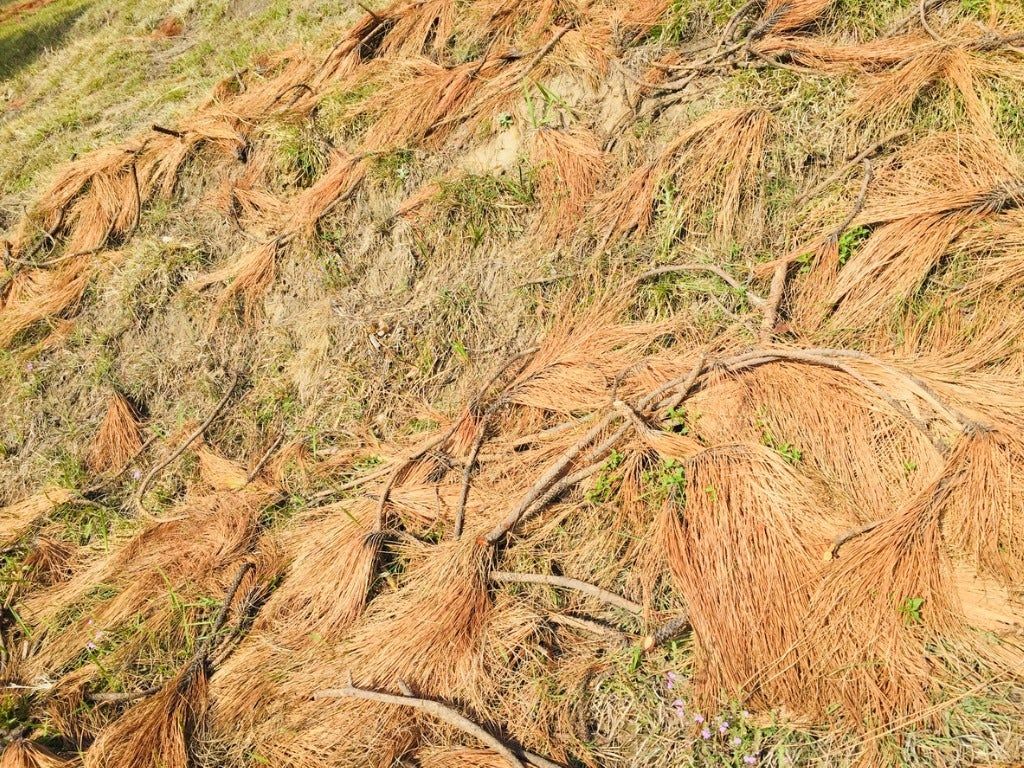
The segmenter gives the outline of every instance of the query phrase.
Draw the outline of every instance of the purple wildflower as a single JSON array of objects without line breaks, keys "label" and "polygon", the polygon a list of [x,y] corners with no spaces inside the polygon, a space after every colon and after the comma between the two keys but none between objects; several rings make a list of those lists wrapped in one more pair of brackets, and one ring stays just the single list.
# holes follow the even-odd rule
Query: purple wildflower
[{"label": "purple wildflower", "polygon": [[93,642],[91,641],[86,644],[86,649],[91,652],[97,650],[97,645]]},{"label": "purple wildflower", "polygon": [[701,730],[700,734],[703,740],[707,740],[711,738],[711,731],[706,727]]},{"label": "purple wildflower", "polygon": [[744,764],[749,765],[755,765],[757,762],[757,758],[751,755],[746,755],[743,759]]},{"label": "purple wildflower", "polygon": [[731,741],[732,746],[737,747],[735,746],[739,746],[742,742],[742,739],[740,737],[736,736]]},{"label": "purple wildflower", "polygon": [[705,722],[705,719],[702,714],[698,713],[696,713],[693,718],[695,723],[700,724]]},{"label": "purple wildflower", "polygon": [[677,677],[675,673],[671,671],[667,673],[666,680],[666,686],[668,690],[673,690]]},{"label": "purple wildflower", "polygon": [[132,471],[132,478],[135,480],[139,480],[141,477],[141,471],[137,468]]},{"label": "purple wildflower", "polygon": [[718,731],[720,735],[725,735],[728,731],[728,722],[724,722],[719,726]]}]

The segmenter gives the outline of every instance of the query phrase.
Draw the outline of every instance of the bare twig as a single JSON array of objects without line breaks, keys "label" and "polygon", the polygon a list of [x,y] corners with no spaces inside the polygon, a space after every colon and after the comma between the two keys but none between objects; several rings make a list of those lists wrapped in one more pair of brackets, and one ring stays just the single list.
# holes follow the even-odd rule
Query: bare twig
[{"label": "bare twig", "polygon": [[355,4],[363,11],[370,14],[377,24],[383,24],[386,19],[374,12],[370,6],[360,0],[356,0]]},{"label": "bare twig", "polygon": [[[917,19],[919,15],[919,10],[915,8],[913,12],[907,15],[886,30],[885,36],[891,36],[901,32],[905,29]],[[945,0],[925,0],[924,4],[926,10],[930,10],[941,4]]]},{"label": "bare twig", "polygon": [[765,306],[766,301],[748,288],[740,283],[731,275],[720,267],[714,264],[688,263],[679,263],[655,268],[642,273],[632,280],[633,284],[666,274],[689,271],[696,272],[708,272],[717,276],[732,288],[746,297],[752,307],[761,308]]},{"label": "bare twig", "polygon": [[[472,474],[484,442],[486,438],[489,421],[505,402],[507,398],[507,392],[490,405],[482,416],[475,439],[464,467],[459,499],[456,510],[453,535],[457,539],[461,537],[464,525],[465,512],[470,490]],[[538,347],[532,347],[527,350],[517,354],[503,364],[480,391],[475,401],[477,405],[492,386],[518,361],[524,360],[537,351]],[[523,371],[521,365],[519,372]]]},{"label": "bare twig", "polygon": [[285,437],[285,432],[282,430],[261,457],[253,468],[248,474],[244,485],[249,485],[255,479],[277,449],[279,448]]},{"label": "bare twig", "polygon": [[622,646],[629,645],[629,638],[625,633],[615,628],[593,620],[556,613],[550,613],[547,618],[551,623],[569,627],[600,636],[610,637]]},{"label": "bare twig", "polygon": [[703,370],[708,358],[708,350],[706,349],[700,353],[694,366],[686,376],[671,380],[657,388],[647,395],[642,403],[642,407],[646,409],[662,395],[673,390],[677,390],[670,398],[658,403],[658,408],[666,407],[670,409],[677,407],[685,400]]},{"label": "bare twig", "polygon": [[511,444],[514,449],[522,446],[531,444],[551,436],[559,434],[578,425],[578,421],[565,421],[554,426],[517,438]]},{"label": "bare twig", "polygon": [[164,127],[154,123],[150,128],[155,132],[181,139],[185,137],[184,133],[180,131]]},{"label": "bare twig", "polygon": [[603,432],[622,416],[612,409],[572,446],[559,457],[538,479],[517,504],[483,539],[487,544],[493,546],[516,526],[523,516],[567,469],[580,454]]},{"label": "bare twig", "polygon": [[210,631],[201,643],[196,653],[196,658],[201,656],[205,659],[216,644],[217,636],[223,627],[232,603],[245,576],[251,571],[255,571],[255,564],[251,561],[242,564],[238,571],[227,592],[224,600],[212,624]]},{"label": "bare twig", "polygon": [[767,343],[773,336],[781,303],[784,295],[789,267],[789,263],[785,260],[779,260],[776,264],[771,281],[768,299],[764,308],[760,332],[760,339],[762,343]]},{"label": "bare twig", "polygon": [[491,571],[488,578],[492,581],[504,583],[539,584],[573,590],[583,593],[635,615],[640,615],[644,612],[642,606],[616,594],[586,582],[571,578],[552,575],[498,571]]},{"label": "bare twig", "polygon": [[132,692],[108,692],[90,693],[86,697],[90,702],[98,704],[113,704],[128,703],[142,699],[156,694],[160,690],[162,686],[151,686],[144,689]]},{"label": "bare twig", "polygon": [[833,540],[824,558],[827,561],[837,558],[840,548],[849,541],[862,535],[870,532],[878,527],[883,521],[880,520],[871,522],[837,535]]},{"label": "bare twig", "polygon": [[456,539],[461,537],[464,525],[465,512],[470,490],[472,473],[486,437],[489,421],[496,408],[489,408],[484,414],[478,427],[477,434],[464,467],[459,498],[454,519],[453,534]]},{"label": "bare twig", "polygon": [[941,401],[929,387],[911,374],[870,355],[853,350],[822,348],[792,349],[779,348],[751,350],[720,361],[716,364],[727,370],[733,372],[779,361],[787,361],[826,367],[842,372],[861,383],[882,399],[926,436],[940,454],[945,454],[945,446],[931,434],[926,423],[880,386],[849,365],[847,360],[857,360],[869,363],[900,379],[918,396],[962,431],[970,429],[984,429],[983,425],[976,424],[959,410]]},{"label": "bare twig", "polygon": [[205,420],[169,456],[155,465],[140,483],[134,498],[134,505],[138,512],[144,514],[148,513],[143,504],[145,494],[158,475],[172,462],[178,458],[212,423],[220,413],[232,395],[238,383],[239,375],[236,371],[232,378],[225,394],[213,410]]},{"label": "bare twig", "polygon": [[870,184],[873,178],[873,167],[870,159],[864,158],[862,162],[864,173],[862,184],[854,205],[850,212],[841,224],[834,229],[830,236],[831,239],[837,240],[863,210]]},{"label": "bare twig", "polygon": [[866,148],[852,157],[843,165],[825,179],[807,191],[797,196],[793,203],[796,208],[800,206],[826,189],[847,173],[851,168],[860,163],[865,159],[873,156],[886,146],[906,135],[909,130],[902,130],[891,134],[882,140]]},{"label": "bare twig", "polygon": [[944,43],[946,42],[930,25],[927,19],[927,13],[926,4],[927,0],[920,0],[918,6],[919,16],[919,20],[923,28],[932,39],[939,43]]},{"label": "bare twig", "polygon": [[718,43],[718,48],[720,48],[727,42],[731,41],[734,37],[735,29],[740,21],[752,10],[760,4],[760,0],[749,0],[735,12],[729,20]]},{"label": "bare twig", "polygon": [[312,494],[307,498],[310,500],[317,500],[350,490],[357,488],[367,483],[380,478],[393,471],[392,465],[388,464],[378,470],[351,480],[341,485],[325,489]]},{"label": "bare twig", "polygon": [[[183,668],[186,672],[182,679],[183,683],[209,661],[210,655],[217,643],[217,636],[225,623],[228,613],[244,577],[251,570],[255,569],[253,562],[246,562],[241,566],[227,592],[224,600],[213,622],[210,632],[199,644],[196,651]],[[162,685],[155,685],[133,692],[107,692],[91,693],[86,695],[87,700],[96,704],[115,704],[128,703],[152,696],[161,690]]]},{"label": "bare twig", "polygon": [[645,652],[650,652],[655,648],[679,636],[691,628],[691,623],[689,615],[683,615],[670,620],[656,628],[653,632],[645,637],[640,645]]},{"label": "bare twig", "polygon": [[512,768],[525,768],[524,764],[511,748],[486,730],[451,707],[434,700],[404,695],[396,695],[355,687],[350,680],[348,684],[340,688],[317,691],[313,695],[314,700],[330,698],[354,698],[379,703],[412,708],[428,714],[472,736],[502,757]]},{"label": "bare twig", "polygon": [[568,26],[560,28],[538,52],[534,56],[527,65],[523,73],[523,77],[526,77],[555,46],[560,41],[562,37],[573,28]]}]

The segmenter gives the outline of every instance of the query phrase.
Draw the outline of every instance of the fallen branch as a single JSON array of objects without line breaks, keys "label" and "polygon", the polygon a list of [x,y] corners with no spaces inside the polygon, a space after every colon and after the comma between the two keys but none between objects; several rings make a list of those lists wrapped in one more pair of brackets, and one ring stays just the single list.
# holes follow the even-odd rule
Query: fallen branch
[{"label": "fallen branch", "polygon": [[837,226],[829,236],[830,240],[838,240],[845,231],[860,214],[865,205],[868,191],[871,182],[873,178],[873,167],[870,159],[865,158],[861,161],[864,168],[864,174],[861,187],[853,207],[847,216],[841,224]]},{"label": "fallen branch", "polygon": [[894,133],[856,154],[834,172],[809,190],[797,196],[793,203],[794,207],[799,207],[809,200],[830,186],[847,173],[850,169],[864,160],[873,156],[887,145],[905,136],[910,131],[902,130]]},{"label": "fallen branch", "polygon": [[572,446],[563,453],[538,479],[517,504],[483,539],[484,543],[493,546],[514,528],[525,515],[564,473],[576,458],[605,430],[621,417],[618,412],[611,410]]},{"label": "fallen branch", "polygon": [[773,362],[786,361],[822,366],[845,373],[875,393],[909,421],[929,440],[940,454],[945,454],[945,447],[929,432],[927,424],[881,387],[847,364],[844,360],[860,360],[873,365],[902,380],[919,397],[963,431],[972,429],[983,430],[984,426],[973,422],[958,410],[942,402],[929,387],[912,375],[865,353],[849,350],[822,348],[811,348],[799,350],[781,348],[775,349],[757,349],[718,361],[717,365],[731,372],[735,372]]},{"label": "fallen branch", "polygon": [[692,625],[689,616],[685,615],[671,620],[659,626],[642,640],[641,647],[644,652],[649,652],[661,645],[677,637],[690,629]]},{"label": "fallen branch", "polygon": [[181,445],[164,460],[155,465],[140,483],[134,498],[134,505],[139,513],[148,513],[143,503],[144,496],[156,478],[166,467],[180,456],[197,438],[201,436],[218,416],[232,395],[238,383],[239,377],[237,371],[233,376],[225,394],[205,420],[183,441]]},{"label": "fallen branch", "polygon": [[759,337],[762,343],[769,342],[774,333],[780,307],[784,295],[789,268],[789,263],[785,260],[780,260],[775,267],[770,285],[769,296],[764,308]]},{"label": "fallen branch", "polygon": [[322,490],[310,495],[307,500],[318,500],[335,494],[340,493],[357,488],[369,482],[380,478],[386,475],[394,469],[391,465],[387,465],[375,471],[349,481],[341,485]]},{"label": "fallen branch", "polygon": [[185,136],[183,132],[161,126],[157,124],[152,124],[151,129],[155,132],[174,137],[182,140]]},{"label": "fallen branch", "polygon": [[555,613],[550,613],[547,618],[553,624],[565,626],[600,636],[610,637],[623,646],[629,645],[629,637],[620,630],[595,621],[578,617]]},{"label": "fallen branch", "polygon": [[478,431],[465,465],[463,471],[462,482],[454,522],[453,534],[455,539],[459,539],[463,531],[465,514],[470,488],[472,473],[485,440],[489,421],[496,409],[497,403],[485,412],[478,427]]},{"label": "fallen branch", "polygon": [[633,283],[639,283],[661,275],[687,271],[706,272],[714,274],[735,290],[743,294],[753,308],[763,308],[766,304],[766,300],[757,295],[753,291],[739,283],[735,278],[719,266],[712,264],[688,263],[681,263],[655,268],[647,271],[634,278]]},{"label": "fallen branch", "polygon": [[[919,11],[916,7],[913,12],[905,16],[885,31],[885,36],[892,36],[904,30],[918,18]],[[929,10],[940,5],[945,0],[925,0],[925,9]]]},{"label": "fallen branch", "polygon": [[572,578],[550,575],[501,571],[490,571],[489,576],[490,580],[501,583],[540,584],[578,591],[638,616],[644,612],[642,606],[616,594],[591,584]]},{"label": "fallen branch", "polygon": [[940,36],[930,25],[927,20],[927,10],[926,6],[927,0],[920,0],[918,8],[919,12],[919,20],[922,27],[931,38],[938,43],[942,44],[946,43],[945,39]]},{"label": "fallen branch", "polygon": [[285,432],[282,430],[261,457],[253,468],[247,475],[245,485],[249,485],[261,471],[275,451],[279,448],[285,437]]},{"label": "fallen branch", "polygon": [[826,562],[837,558],[839,550],[846,543],[853,539],[870,532],[878,527],[882,522],[882,520],[871,522],[838,535],[834,538],[824,558]]},{"label": "fallen branch", "polygon": [[[183,668],[187,671],[182,679],[183,683],[202,666],[209,662],[210,655],[216,645],[216,639],[226,620],[228,613],[243,579],[247,573],[256,567],[252,562],[245,562],[236,575],[214,620],[211,631],[200,643],[196,651]],[[87,694],[85,698],[94,704],[116,704],[133,702],[154,695],[162,689],[163,685],[157,685],[133,692],[104,692]]]},{"label": "fallen branch", "polygon": [[320,690],[313,694],[313,700],[332,698],[354,698],[379,703],[412,708],[432,716],[472,736],[495,752],[513,768],[525,768],[523,763],[510,747],[483,728],[452,708],[437,701],[408,695],[396,695],[355,687],[351,681],[342,688]]}]

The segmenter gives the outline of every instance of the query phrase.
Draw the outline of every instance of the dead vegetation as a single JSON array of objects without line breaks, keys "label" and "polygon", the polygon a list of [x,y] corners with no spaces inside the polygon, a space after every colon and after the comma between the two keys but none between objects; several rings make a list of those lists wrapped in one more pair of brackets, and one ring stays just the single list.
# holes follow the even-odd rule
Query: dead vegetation
[{"label": "dead vegetation", "polygon": [[[325,51],[289,50],[229,77],[173,126],[143,122],[136,137],[82,155],[59,170],[4,238],[0,325],[6,416],[1,468],[13,479],[0,518],[5,550],[2,672],[3,766],[592,765],[958,764],[1021,760],[1024,421],[1019,293],[1024,284],[1024,167],[1005,115],[1024,70],[1018,16],[993,6],[984,24],[938,2],[865,38],[842,32],[839,5],[815,0],[722,6],[694,3],[401,1],[365,12]],[[37,473],[30,447],[51,461]]]}]

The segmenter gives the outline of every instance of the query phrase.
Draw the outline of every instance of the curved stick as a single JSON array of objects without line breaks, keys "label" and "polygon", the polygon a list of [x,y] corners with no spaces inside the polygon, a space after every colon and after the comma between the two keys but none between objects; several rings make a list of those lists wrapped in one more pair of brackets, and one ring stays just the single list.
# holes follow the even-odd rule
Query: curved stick
[{"label": "curved stick", "polygon": [[877,528],[883,521],[880,520],[871,522],[837,535],[833,540],[824,558],[825,561],[829,561],[838,557],[839,549],[846,543],[853,539],[870,532]]},{"label": "curved stick", "polygon": [[647,271],[634,278],[632,282],[636,283],[665,274],[684,271],[710,272],[720,278],[736,291],[743,293],[752,306],[759,309],[765,306],[766,300],[741,284],[731,275],[719,266],[712,264],[688,263],[681,263],[654,268]]},{"label": "curved stick", "polygon": [[644,612],[642,606],[616,594],[586,582],[571,578],[552,575],[498,571],[491,571],[488,576],[491,581],[502,583],[538,584],[578,591],[635,615],[640,615]]},{"label": "curved stick", "polygon": [[154,466],[141,482],[134,498],[134,505],[140,513],[148,513],[143,504],[143,497],[156,478],[166,467],[180,456],[197,438],[203,434],[220,413],[232,395],[237,385],[240,375],[236,372],[233,377],[225,394],[213,410],[200,426],[189,435],[184,442],[165,459]]},{"label": "curved stick", "polygon": [[501,756],[513,768],[525,768],[524,764],[514,752],[504,743],[486,730],[451,707],[434,700],[405,695],[394,695],[356,687],[350,682],[342,688],[320,690],[313,694],[313,700],[329,698],[352,698],[415,709],[428,714],[472,736]]},{"label": "curved stick", "polygon": [[878,142],[868,147],[849,159],[846,163],[825,179],[807,191],[797,196],[793,203],[794,207],[799,207],[812,198],[829,187],[856,165],[874,155],[887,145],[907,135],[909,130],[900,130],[890,135]]}]

